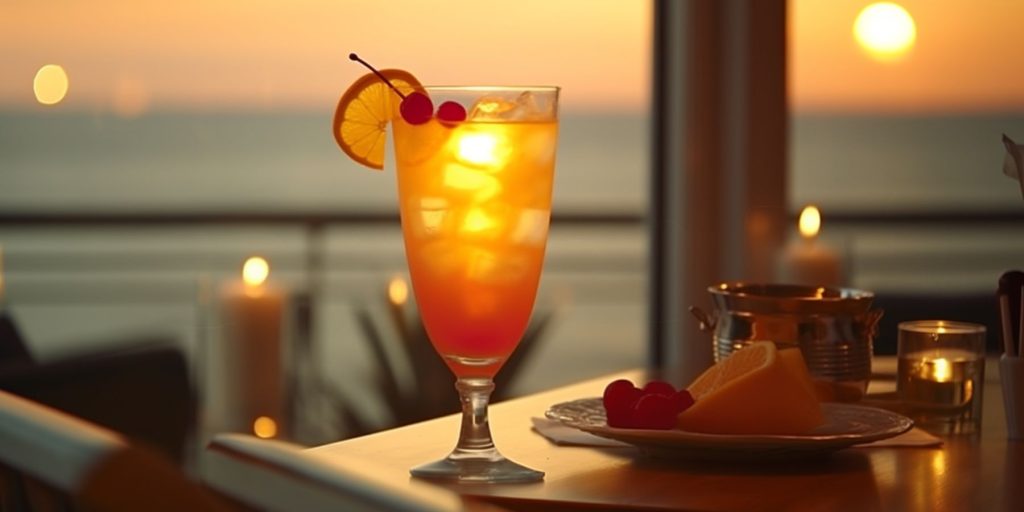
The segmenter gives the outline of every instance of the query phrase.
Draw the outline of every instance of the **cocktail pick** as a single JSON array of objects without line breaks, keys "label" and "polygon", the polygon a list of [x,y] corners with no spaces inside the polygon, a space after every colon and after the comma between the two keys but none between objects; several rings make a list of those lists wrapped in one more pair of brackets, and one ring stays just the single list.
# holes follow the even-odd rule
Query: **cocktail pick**
[{"label": "cocktail pick", "polygon": [[1024,272],[1017,270],[1003,272],[999,280],[998,296],[1000,307],[1000,315],[1002,328],[1004,351],[1009,358],[1021,354],[1017,350],[1017,336],[1024,329],[1021,325],[1022,312],[1021,308],[1024,303],[1022,296],[1024,292]]}]

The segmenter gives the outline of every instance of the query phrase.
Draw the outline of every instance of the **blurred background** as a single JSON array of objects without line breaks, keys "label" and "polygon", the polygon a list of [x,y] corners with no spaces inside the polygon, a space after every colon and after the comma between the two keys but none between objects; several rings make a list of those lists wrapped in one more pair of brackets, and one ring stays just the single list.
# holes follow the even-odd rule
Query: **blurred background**
[{"label": "blurred background", "polygon": [[[475,83],[558,84],[563,88],[553,222],[537,311],[549,316],[507,388],[512,396],[644,364],[647,358],[648,184],[651,146],[652,4],[645,0],[479,1],[183,1],[158,5],[116,0],[37,2],[14,0],[0,9],[0,234],[3,297],[35,359],[45,361],[127,345],[154,335],[171,340],[184,354],[201,397],[217,367],[211,352],[231,329],[219,304],[250,255],[269,261],[269,282],[288,295],[285,343],[331,397],[291,437],[312,444],[395,424],[397,412],[379,399],[382,355],[373,334],[391,338],[389,284],[406,278],[392,166],[376,173],[351,162],[333,142],[330,126],[337,98],[365,70],[345,58],[353,50],[380,68],[405,68],[426,84]],[[800,208],[815,203],[823,216],[821,239],[842,253],[851,285],[879,292],[951,300],[992,296],[1000,272],[1022,264],[1021,186],[1002,175],[1002,132],[1024,142],[1024,43],[1017,34],[1024,4],[1010,0],[902,0],[899,8],[867,9],[872,1],[789,1],[790,206],[794,235]],[[330,410],[342,403],[348,419],[332,417]]]}]

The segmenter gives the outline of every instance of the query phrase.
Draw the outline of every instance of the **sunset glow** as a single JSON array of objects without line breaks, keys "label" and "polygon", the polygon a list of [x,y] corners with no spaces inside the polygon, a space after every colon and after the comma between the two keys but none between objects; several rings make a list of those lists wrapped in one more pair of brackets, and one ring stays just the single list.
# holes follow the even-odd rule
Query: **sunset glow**
[{"label": "sunset glow", "polygon": [[856,18],[853,27],[854,36],[862,48],[866,50],[868,54],[880,61],[889,62],[897,60],[908,52],[915,42],[916,36],[916,28],[913,18],[904,8],[896,4],[888,2],[879,2],[865,7]]},{"label": "sunset glow", "polygon": [[[1024,2],[989,0],[938,2],[931,0],[898,0],[914,23],[912,43],[904,57],[881,62],[859,42],[853,31],[858,16],[872,2],[864,0],[790,0],[789,5],[789,75],[790,107],[797,112],[844,113],[900,113],[1024,112],[1024,98],[1020,85],[1024,80],[1024,67],[1006,64],[1018,58],[1022,44],[1018,36],[1020,20],[1024,19]],[[879,36],[875,44],[910,40],[906,22],[893,22],[878,23],[883,26],[893,23],[902,37]]]},{"label": "sunset glow", "polygon": [[[192,0],[163,4],[73,0],[68,2],[12,2],[0,17],[0,40],[7,80],[0,81],[0,109],[34,109],[58,97],[62,111],[110,112],[128,118],[166,110],[230,111],[235,110],[323,111],[331,109],[346,86],[366,71],[344,59],[353,50],[383,67],[407,68],[424,83],[520,83],[561,85],[564,111],[643,111],[650,98],[652,3],[613,0],[509,1],[499,10],[490,2],[451,0],[443,5],[415,0],[322,2],[317,0],[274,1]],[[909,112],[1024,111],[1024,66],[1009,65],[1019,54],[1018,24],[1024,17],[1024,2],[993,0],[950,2],[899,0],[899,5],[859,0],[789,0],[790,105],[795,111],[856,112]],[[73,74],[73,95],[38,96],[31,83],[41,68],[54,61]]]}]

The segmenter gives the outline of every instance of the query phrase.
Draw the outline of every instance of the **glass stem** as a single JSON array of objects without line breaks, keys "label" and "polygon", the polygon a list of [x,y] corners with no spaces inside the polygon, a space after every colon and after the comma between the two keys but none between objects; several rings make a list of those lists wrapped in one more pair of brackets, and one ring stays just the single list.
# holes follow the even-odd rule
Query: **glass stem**
[{"label": "glass stem", "polygon": [[495,386],[491,378],[459,378],[455,385],[459,393],[462,405],[462,423],[458,442],[450,457],[456,459],[468,458],[497,460],[503,458],[495,447],[491,435],[488,418],[488,407],[490,396]]}]

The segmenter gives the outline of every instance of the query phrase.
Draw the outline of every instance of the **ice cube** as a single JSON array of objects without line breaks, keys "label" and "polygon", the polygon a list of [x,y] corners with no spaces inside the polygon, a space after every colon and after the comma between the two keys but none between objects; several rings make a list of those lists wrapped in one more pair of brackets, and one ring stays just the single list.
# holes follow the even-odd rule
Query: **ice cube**
[{"label": "ice cube", "polygon": [[476,207],[469,210],[464,216],[461,227],[461,232],[472,234],[481,234],[495,229],[498,224],[494,218],[486,213],[483,208]]},{"label": "ice cube", "polygon": [[510,101],[504,98],[495,96],[486,96],[476,101],[469,111],[468,120],[498,120],[507,119],[506,116],[513,112],[518,106],[516,102]]},{"label": "ice cube", "polygon": [[484,169],[495,171],[503,167],[507,162],[512,150],[507,137],[498,129],[489,129],[485,131],[470,131],[463,134],[457,140],[456,156],[460,162]]},{"label": "ice cube", "polygon": [[501,190],[501,184],[499,180],[486,172],[455,163],[450,163],[445,166],[443,182],[444,186],[452,189],[461,190],[472,193],[475,200],[482,201],[496,196]]},{"label": "ice cube", "polygon": [[512,215],[512,208],[506,203],[495,201],[490,201],[485,204],[469,207],[461,218],[460,232],[475,239],[495,239],[511,232],[514,227],[515,219]]},{"label": "ice cube", "polygon": [[436,277],[453,276],[464,267],[460,257],[460,244],[452,239],[440,239],[420,245],[409,254],[423,263],[423,268]]},{"label": "ice cube", "polygon": [[537,95],[528,90],[520,95],[517,101],[519,108],[523,112],[527,119],[534,120],[554,120],[557,118],[555,97],[549,94]]},{"label": "ice cube", "polygon": [[444,222],[449,210],[449,205],[447,200],[443,198],[429,197],[420,198],[419,205],[419,222],[416,226],[416,234],[419,236],[437,236],[442,230]]},{"label": "ice cube", "polygon": [[469,254],[467,261],[467,277],[471,280],[481,284],[494,285],[504,285],[515,284],[524,278],[529,268],[527,257],[522,253],[506,249],[500,252],[479,248]]},{"label": "ice cube", "polygon": [[549,225],[549,211],[540,209],[527,209],[520,213],[517,223],[512,233],[512,239],[515,243],[528,245],[541,246],[546,242]]},{"label": "ice cube", "polygon": [[535,131],[530,133],[523,143],[523,151],[535,164],[539,168],[546,169],[553,164],[555,156],[557,140],[557,136],[552,135],[552,133],[547,131]]},{"label": "ice cube", "polygon": [[524,91],[513,99],[497,96],[487,96],[477,101],[470,110],[468,119],[475,120],[528,121],[551,120],[555,119],[555,101],[547,95],[537,95],[530,91]]}]

